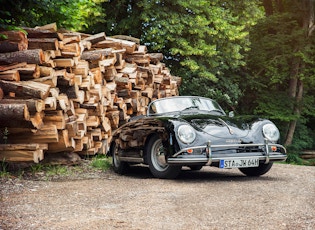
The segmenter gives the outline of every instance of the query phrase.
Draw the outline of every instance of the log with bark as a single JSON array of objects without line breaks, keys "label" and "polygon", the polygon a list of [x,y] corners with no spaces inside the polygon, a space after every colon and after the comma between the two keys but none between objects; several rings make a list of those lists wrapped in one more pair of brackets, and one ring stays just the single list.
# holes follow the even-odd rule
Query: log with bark
[{"label": "log with bark", "polygon": [[5,94],[9,94],[10,92],[14,92],[16,96],[21,97],[26,99],[29,98],[33,98],[44,99],[48,97],[49,93],[50,86],[45,84],[39,83],[33,81],[13,82],[8,81],[0,80],[0,86],[4,92]]},{"label": "log with bark", "polygon": [[36,49],[32,50],[28,50],[13,52],[4,53],[0,53],[0,62],[7,63],[13,63],[26,62],[29,64],[39,64],[43,63],[44,59],[44,54],[42,50],[40,49]]},{"label": "log with bark", "polygon": [[0,31],[0,53],[12,52],[16,51],[20,51],[27,50],[28,48],[28,41],[27,37],[25,33],[21,31]]}]

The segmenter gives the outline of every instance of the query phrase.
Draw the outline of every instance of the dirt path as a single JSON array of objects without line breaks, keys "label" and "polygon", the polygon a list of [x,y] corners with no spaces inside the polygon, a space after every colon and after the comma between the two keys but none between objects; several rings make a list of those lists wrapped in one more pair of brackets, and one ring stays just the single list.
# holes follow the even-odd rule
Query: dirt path
[{"label": "dirt path", "polygon": [[236,170],[222,170],[214,168],[204,167],[200,172],[183,171],[177,180],[162,180],[153,178],[146,167],[135,167],[128,176],[119,176],[111,172],[100,173],[88,179],[48,181],[20,180],[16,179],[3,181],[0,186],[0,229],[164,229],[293,229],[315,229],[315,167],[296,166],[276,164],[268,174],[257,179],[245,177]]}]

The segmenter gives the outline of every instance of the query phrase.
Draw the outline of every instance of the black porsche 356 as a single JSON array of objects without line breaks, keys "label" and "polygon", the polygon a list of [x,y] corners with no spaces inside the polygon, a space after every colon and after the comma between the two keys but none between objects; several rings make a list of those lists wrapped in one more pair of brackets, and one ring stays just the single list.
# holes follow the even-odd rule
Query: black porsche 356
[{"label": "black porsche 356", "polygon": [[280,135],[278,129],[270,120],[254,118],[250,116],[228,116],[216,101],[207,98],[194,96],[175,96],[156,100],[148,104],[147,115],[134,117],[130,121],[114,131],[109,153],[112,157],[114,171],[120,174],[126,173],[130,165],[140,163],[147,164],[154,177],[161,178],[174,178],[178,176],[183,166],[187,166],[193,170],[198,170],[205,166],[213,166],[221,168],[237,168],[247,176],[261,176],[269,171],[274,161],[282,161],[286,159],[286,149],[278,143]]}]

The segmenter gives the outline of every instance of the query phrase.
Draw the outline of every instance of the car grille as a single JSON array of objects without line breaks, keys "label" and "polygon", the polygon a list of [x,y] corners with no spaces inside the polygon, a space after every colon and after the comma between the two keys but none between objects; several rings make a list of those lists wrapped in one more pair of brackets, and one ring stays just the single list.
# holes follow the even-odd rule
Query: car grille
[{"label": "car grille", "polygon": [[236,149],[237,154],[238,153],[251,152],[264,152],[264,151],[263,147],[255,146],[249,146],[251,147],[245,146],[247,147],[240,147]]}]

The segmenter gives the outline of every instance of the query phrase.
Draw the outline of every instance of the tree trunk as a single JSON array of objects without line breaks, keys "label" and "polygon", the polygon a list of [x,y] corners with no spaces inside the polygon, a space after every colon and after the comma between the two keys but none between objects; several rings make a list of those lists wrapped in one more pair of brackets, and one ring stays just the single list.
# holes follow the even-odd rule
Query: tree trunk
[{"label": "tree trunk", "polygon": [[[296,127],[297,122],[300,116],[301,110],[301,103],[303,95],[303,83],[301,80],[297,80],[298,81],[291,81],[295,83],[293,83],[296,87],[295,91],[297,91],[296,94],[295,99],[295,103],[293,111],[294,114],[297,118],[291,121],[290,121],[286,137],[284,144],[286,146],[291,145]],[[297,79],[293,79],[295,80]]]}]

